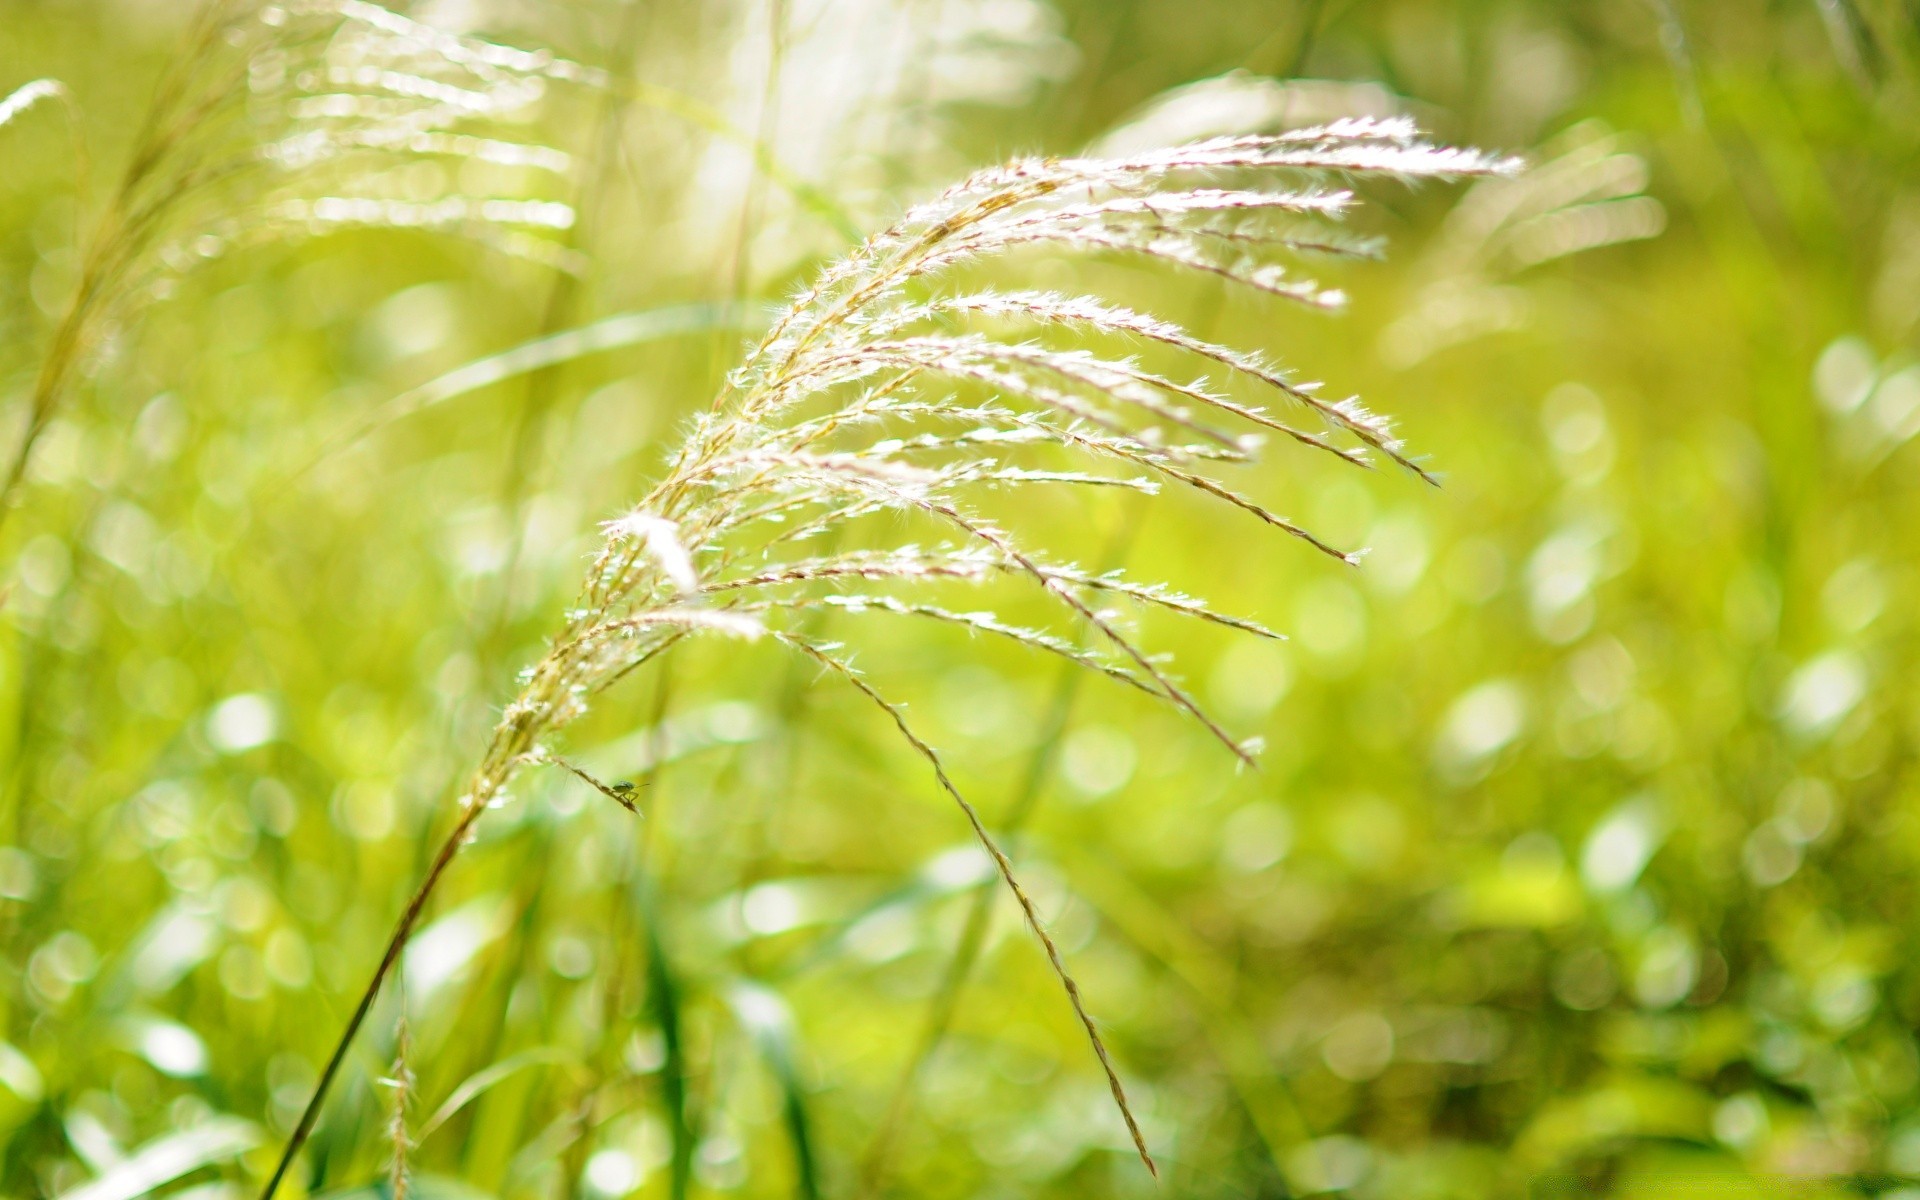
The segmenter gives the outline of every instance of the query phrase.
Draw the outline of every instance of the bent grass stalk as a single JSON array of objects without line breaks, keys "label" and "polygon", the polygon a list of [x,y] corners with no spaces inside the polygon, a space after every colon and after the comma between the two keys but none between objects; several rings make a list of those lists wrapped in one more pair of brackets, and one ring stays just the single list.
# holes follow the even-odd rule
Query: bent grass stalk
[{"label": "bent grass stalk", "polygon": [[[972,887],[965,922],[922,1021],[920,1034],[893,1088],[879,1124],[859,1166],[856,1196],[864,1198],[876,1194],[884,1177],[897,1135],[907,1118],[922,1072],[949,1032],[961,996],[985,943],[993,913],[994,880],[989,878]],[[1000,822],[1000,834],[1008,839],[1018,835],[1038,806],[1068,727],[1085,673],[1068,663],[1062,668],[1031,756]],[[1138,514],[1128,510],[1102,559],[1118,570],[1139,529]]]},{"label": "bent grass stalk", "polygon": [[[1515,161],[1424,143],[1410,121],[1355,119],[1275,135],[1224,138],[1118,159],[1024,159],[974,174],[830,266],[788,306],[694,424],[657,485],[626,515],[610,522],[579,596],[546,655],[526,672],[456,806],[455,822],[407,907],[262,1196],[269,1200],[312,1130],[342,1058],[428,901],[483,812],[501,802],[521,769],[555,761],[548,745],[606,689],[696,635],[765,638],[863,695],[926,763],[1017,901],[1083,1029],[1142,1163],[1157,1173],[1108,1046],[1014,867],[931,745],[838,646],[796,631],[795,617],[829,608],[852,617],[877,612],[983,630],[1075,661],[1174,706],[1243,761],[1252,758],[1125,629],[1106,597],[1260,630],[1168,590],[1047,560],[976,507],[981,494],[1044,487],[1190,488],[1351,564],[1358,560],[1217,479],[1219,464],[1251,462],[1262,429],[1356,465],[1380,456],[1431,480],[1383,420],[1350,399],[1333,403],[1259,356],[1198,340],[1179,326],[1082,296],[964,291],[927,300],[962,269],[1028,245],[1126,255],[1207,274],[1314,308],[1336,307],[1343,298],[1273,260],[1342,240],[1327,226],[1355,203],[1334,181],[1350,176],[1455,177],[1512,172]],[[935,580],[976,581],[990,576],[1027,581],[1063,620],[1092,631],[1085,651],[1048,631],[899,598],[893,593]],[[1150,371],[1132,358],[1059,343],[1087,335],[1150,341],[1181,354],[1214,376],[1182,381]],[[1292,408],[1285,416],[1231,398],[1223,388],[1237,379]],[[972,313],[1018,324],[1023,338],[953,329]],[[895,540],[888,552],[840,548],[842,535],[862,532]],[[927,546],[896,544],[903,524],[936,539]],[[875,589],[861,597],[827,590],[852,577]],[[809,542],[834,547],[813,558],[801,554]],[[1205,186],[1223,178],[1244,182],[1232,191]],[[1058,470],[1062,458],[1094,469]]]}]

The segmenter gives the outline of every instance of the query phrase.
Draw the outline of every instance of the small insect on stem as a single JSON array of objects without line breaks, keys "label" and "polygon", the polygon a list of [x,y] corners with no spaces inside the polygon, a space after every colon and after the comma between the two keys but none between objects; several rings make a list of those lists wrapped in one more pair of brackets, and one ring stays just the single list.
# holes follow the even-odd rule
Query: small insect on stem
[{"label": "small insect on stem", "polygon": [[558,766],[577,777],[636,815],[641,815],[633,798],[638,786],[631,781],[621,780],[608,784],[601,781],[575,765],[556,756],[545,755],[542,760]]}]

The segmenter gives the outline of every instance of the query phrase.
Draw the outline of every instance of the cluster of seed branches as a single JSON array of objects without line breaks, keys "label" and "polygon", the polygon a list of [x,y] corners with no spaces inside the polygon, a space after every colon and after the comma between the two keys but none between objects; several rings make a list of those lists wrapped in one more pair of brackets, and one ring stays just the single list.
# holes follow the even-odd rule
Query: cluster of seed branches
[{"label": "cluster of seed branches", "polygon": [[[338,1062],[435,885],[483,812],[499,803],[522,768],[558,762],[549,744],[606,689],[687,639],[706,634],[772,639],[870,700],[927,764],[996,865],[1066,990],[1144,1162],[1153,1164],[1100,1033],[1011,863],[933,749],[895,704],[851,665],[845,647],[808,636],[794,616],[812,610],[914,617],[1005,638],[1079,663],[1179,708],[1241,758],[1251,757],[1124,628],[1108,602],[1120,599],[1264,635],[1263,628],[1158,585],[1054,562],[978,511],[982,492],[1057,487],[1189,488],[1346,562],[1357,559],[1219,481],[1220,466],[1249,460],[1264,433],[1361,466],[1381,458],[1430,479],[1383,421],[1351,400],[1331,401],[1260,355],[1203,340],[1179,325],[1082,295],[960,288],[961,269],[1027,246],[1121,255],[1211,275],[1303,305],[1336,308],[1341,298],[1288,265],[1306,258],[1374,252],[1334,224],[1355,202],[1349,177],[1442,178],[1512,172],[1514,161],[1426,144],[1406,120],[1350,120],[1276,135],[1219,139],[1115,160],[1028,159],[980,172],[916,209],[827,270],[792,302],[694,425],[658,483],[629,513],[609,523],[578,600],[544,658],[527,670],[459,800],[456,822],[408,909],[282,1160],[282,1172],[311,1127]],[[915,600],[915,583],[1024,579],[1068,622],[1092,627],[1091,650],[1047,631]],[[875,516],[936,531],[929,545],[845,551],[841,533]],[[1156,373],[1136,358],[1087,348],[1118,339],[1159,346],[1201,369],[1196,376]],[[1235,389],[1263,391],[1273,408],[1234,398]]]},{"label": "cluster of seed branches", "polygon": [[[192,267],[243,245],[352,227],[426,228],[480,240],[503,251],[564,267],[567,256],[551,233],[573,222],[568,205],[538,197],[540,179],[570,169],[565,152],[511,137],[515,121],[529,113],[552,81],[600,84],[576,64],[442,32],[361,0],[208,0],[198,9],[132,140],[124,168],[106,196],[88,198],[73,292],[50,334],[28,402],[26,425],[0,473],[0,520],[7,510],[41,434],[136,304],[166,294]],[[54,81],[40,81],[7,100],[0,121],[45,96],[66,95]],[[481,195],[461,194],[450,181],[456,179],[501,185]]]},{"label": "cluster of seed branches", "polygon": [[[523,126],[556,82],[596,89],[607,87],[605,73],[556,56],[448,33],[363,0],[293,0],[261,9],[257,19],[272,33],[267,47],[249,62],[249,87],[255,95],[273,97],[286,133],[264,143],[259,155],[297,183],[270,196],[253,221],[226,221],[218,237],[235,241],[354,226],[431,228],[473,238],[508,253],[571,270],[580,267],[549,234],[572,226],[575,214],[563,200],[508,195],[498,186],[474,195],[460,190],[477,177],[508,185],[570,172],[574,160],[564,149],[525,138]],[[460,168],[457,187],[444,171],[417,171],[422,161]],[[314,178],[335,180],[341,190],[322,194],[313,187]]]}]

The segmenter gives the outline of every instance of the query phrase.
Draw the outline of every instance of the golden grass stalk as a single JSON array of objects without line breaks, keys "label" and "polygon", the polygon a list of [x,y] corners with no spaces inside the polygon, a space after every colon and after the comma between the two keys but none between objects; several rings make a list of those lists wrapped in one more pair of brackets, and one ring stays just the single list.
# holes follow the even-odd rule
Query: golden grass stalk
[{"label": "golden grass stalk", "polygon": [[[1510,173],[1514,161],[1425,143],[1407,121],[1356,119],[1276,135],[1219,139],[1117,159],[1025,159],[978,173],[919,207],[827,269],[790,304],[695,423],[661,478],[629,513],[608,522],[578,599],[544,657],[528,669],[457,803],[453,827],[407,908],[263,1196],[268,1200],[310,1131],[343,1055],[432,892],[478,820],[524,767],[556,761],[549,746],[607,688],[692,636],[766,637],[856,690],[885,715],[951,798],[1020,906],[1086,1035],[1143,1164],[1155,1167],[1103,1035],[1013,866],[930,744],[837,647],[805,635],[793,616],[819,610],[920,617],[1009,637],[1124,682],[1182,711],[1238,757],[1252,757],[1096,599],[1113,595],[1262,633],[1259,627],[1157,586],[1050,562],[976,508],[981,492],[1042,487],[1184,486],[1291,534],[1348,564],[1357,560],[1217,479],[1218,464],[1251,461],[1262,428],[1356,465],[1376,455],[1425,475],[1385,422],[1350,400],[1333,403],[1258,356],[1205,342],[1172,323],[1076,295],[952,291],[929,300],[961,268],[1024,246],[1120,254],[1219,277],[1311,307],[1337,306],[1342,298],[1275,260],[1347,241],[1328,225],[1356,202],[1336,181],[1371,174],[1405,179]],[[1092,630],[1086,651],[1045,631],[920,603],[892,594],[927,579],[976,581],[997,576],[1027,580],[1065,620]],[[1259,387],[1291,411],[1283,415],[1227,398],[1224,379],[1174,380],[1124,358],[1058,343],[1088,330],[1170,346],[1204,370]],[[872,524],[895,530],[905,523],[945,539],[923,549],[802,551]],[[1016,320],[1032,334],[1019,340],[951,327],[971,315]],[[1122,473],[1034,467],[1036,452]],[[850,578],[877,589],[857,597],[826,590]]]}]

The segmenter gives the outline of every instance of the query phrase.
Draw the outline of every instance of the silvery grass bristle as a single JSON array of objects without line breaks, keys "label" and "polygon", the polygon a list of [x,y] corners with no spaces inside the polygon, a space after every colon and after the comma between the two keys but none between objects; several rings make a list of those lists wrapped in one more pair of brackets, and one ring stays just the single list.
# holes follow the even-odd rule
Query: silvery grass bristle
[{"label": "silvery grass bristle", "polygon": [[[1426,143],[1408,120],[1356,119],[1274,135],[1223,138],[1116,159],[1031,158],[979,172],[917,208],[828,268],[792,301],[694,424],[660,479],[630,512],[609,522],[578,599],[546,655],[526,672],[459,800],[453,829],[403,918],[335,1057],[336,1064],[448,861],[523,767],[558,762],[549,746],[602,691],[696,635],[772,640],[871,701],[930,768],[1011,890],[1080,1021],[1143,1163],[1156,1169],[1099,1029],[1012,865],[937,754],[896,705],[852,666],[845,647],[812,639],[794,616],[812,610],[922,618],[1001,636],[1080,663],[1176,707],[1243,760],[1251,757],[1098,602],[1110,595],[1263,634],[1264,629],[1165,588],[1053,562],[974,508],[985,490],[1054,487],[1190,488],[1349,563],[1356,559],[1219,481],[1218,465],[1250,461],[1262,431],[1359,465],[1380,457],[1429,479],[1384,421],[1350,400],[1334,403],[1257,353],[1210,343],[1175,323],[1080,295],[942,288],[961,268],[1025,246],[1119,254],[1211,275],[1317,309],[1339,306],[1340,296],[1276,261],[1302,253],[1371,253],[1332,224],[1357,201],[1341,180],[1375,174],[1406,180],[1512,173],[1517,161]],[[1067,620],[1092,627],[1091,650],[1044,631],[903,598],[916,582],[1024,578]],[[933,544],[807,555],[806,544],[877,515],[931,532]],[[1047,344],[1041,334],[1147,341],[1180,352],[1204,373],[1192,379],[1157,374],[1134,359]],[[1081,462],[1078,470],[1027,467],[1021,454],[1037,448]],[[1027,328],[1024,338],[963,331],[969,316]],[[1278,411],[1229,399],[1231,379],[1266,391]],[[330,1066],[281,1163],[290,1161],[325,1096]],[[830,590],[857,580],[863,593]]]},{"label": "silvery grass bristle", "polygon": [[[210,0],[195,11],[180,51],[157,86],[116,184],[101,198],[80,197],[86,212],[76,283],[47,341],[28,404],[27,423],[0,472],[0,521],[4,521],[41,433],[137,305],[169,294],[187,272],[208,260],[250,245],[356,227],[432,229],[567,270],[577,266],[551,235],[574,220],[567,204],[526,194],[416,194],[417,177],[394,168],[424,160],[472,163],[552,176],[570,170],[570,158],[558,149],[508,137],[513,124],[553,82],[603,86],[600,75],[547,56],[451,35],[360,0]],[[49,97],[79,103],[54,81],[36,81],[0,101],[0,126]]]},{"label": "silvery grass bristle", "polygon": [[38,79],[21,86],[0,100],[0,128],[4,126],[42,101],[65,98],[69,95],[65,86],[55,79]]}]

